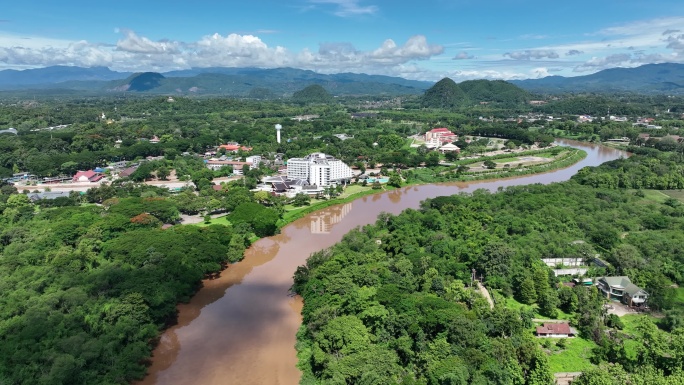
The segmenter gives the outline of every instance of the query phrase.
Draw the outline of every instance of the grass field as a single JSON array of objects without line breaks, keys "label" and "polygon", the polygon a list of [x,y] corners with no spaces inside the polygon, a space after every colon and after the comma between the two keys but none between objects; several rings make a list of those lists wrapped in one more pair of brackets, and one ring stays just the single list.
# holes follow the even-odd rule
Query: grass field
[{"label": "grass field", "polygon": [[[664,203],[667,199],[672,198],[679,200],[680,202],[684,202],[684,191],[680,190],[655,190],[645,189],[641,191],[645,194],[644,199],[647,200],[659,203]],[[636,192],[636,190],[629,190],[632,192]]]},{"label": "grass field", "polygon": [[660,192],[670,197],[676,199],[682,202],[684,202],[684,191],[682,190],[663,190]]},{"label": "grass field", "polygon": [[516,162],[520,162],[521,160],[520,158],[516,157],[508,157],[510,158],[497,159],[493,160],[494,162],[499,164],[504,163]]},{"label": "grass field", "polygon": [[563,372],[581,372],[593,366],[589,359],[592,355],[592,349],[597,346],[593,341],[588,340],[578,337],[565,339],[566,347],[562,350],[555,345],[559,339],[550,339],[553,345],[548,349],[544,348],[548,352],[549,365],[552,373]]}]

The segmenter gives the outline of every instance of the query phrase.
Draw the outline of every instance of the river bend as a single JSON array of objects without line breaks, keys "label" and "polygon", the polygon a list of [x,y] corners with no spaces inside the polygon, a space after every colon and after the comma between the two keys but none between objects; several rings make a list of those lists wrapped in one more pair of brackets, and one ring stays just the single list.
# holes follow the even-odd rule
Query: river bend
[{"label": "river bend", "polygon": [[296,267],[303,264],[310,254],[333,245],[353,228],[372,223],[381,212],[398,213],[407,208],[418,208],[421,201],[433,197],[473,191],[482,188],[494,191],[501,187],[539,183],[545,184],[566,181],[582,167],[593,166],[627,155],[622,151],[581,142],[560,140],[560,144],[584,149],[589,155],[578,163],[567,168],[541,174],[486,181],[460,182],[412,186],[360,198],[352,202],[327,208],[311,214],[284,227],[280,234],[259,240],[247,250],[243,261],[229,266],[217,279],[205,281],[202,289],[186,304],[179,305],[178,323],[164,332],[154,353],[148,376],[138,384],[182,385],[191,384],[214,385],[232,384],[247,385],[294,385],[299,383],[300,373],[296,366],[295,335],[301,322],[301,302],[288,293]]}]

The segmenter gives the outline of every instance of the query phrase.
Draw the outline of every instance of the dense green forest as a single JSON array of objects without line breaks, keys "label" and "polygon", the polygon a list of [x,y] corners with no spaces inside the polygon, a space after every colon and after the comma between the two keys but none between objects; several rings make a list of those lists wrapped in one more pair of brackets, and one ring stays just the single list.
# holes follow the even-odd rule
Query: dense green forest
[{"label": "dense green forest", "polygon": [[101,206],[90,205],[49,208],[36,206],[12,187],[5,185],[0,189],[0,310],[0,384],[122,384],[141,377],[146,372],[146,364],[159,332],[176,320],[176,303],[188,300],[198,288],[202,278],[221,269],[227,263],[240,260],[248,243],[249,226],[224,227],[216,225],[207,227],[177,226],[162,230],[161,223],[175,220],[179,211],[171,200],[147,192],[137,197],[113,198]]},{"label": "dense green forest", "polygon": [[[554,318],[560,310],[570,315],[581,336],[596,343],[591,359],[595,364],[607,363],[622,377],[611,377],[609,382],[598,382],[606,376],[602,369],[587,372],[577,383],[584,384],[612,384],[627,377],[634,383],[679,384],[684,378],[684,347],[672,284],[683,283],[684,205],[673,199],[661,204],[646,200],[639,193],[582,185],[590,174],[613,168],[625,162],[649,162],[637,156],[629,160],[618,160],[594,170],[584,169],[575,180],[559,184],[511,187],[497,193],[483,191],[426,200],[419,210],[408,210],[397,216],[381,215],[376,223],[350,232],[338,245],[313,255],[296,273],[293,289],[304,297],[303,325],[298,336],[300,367],[304,373],[303,383],[430,384],[553,384],[547,354],[533,338],[533,309],[507,307],[505,301],[498,301],[491,311],[484,298],[471,289],[471,268],[484,276],[484,283],[504,296],[535,305],[543,316]],[[603,312],[603,299],[595,287],[558,288],[558,281],[540,259],[544,257],[577,257],[591,259],[597,254],[611,263],[608,269],[595,268],[594,274],[626,275],[650,292],[649,305],[670,314],[663,331],[646,318],[638,327],[640,340],[623,335]]]}]

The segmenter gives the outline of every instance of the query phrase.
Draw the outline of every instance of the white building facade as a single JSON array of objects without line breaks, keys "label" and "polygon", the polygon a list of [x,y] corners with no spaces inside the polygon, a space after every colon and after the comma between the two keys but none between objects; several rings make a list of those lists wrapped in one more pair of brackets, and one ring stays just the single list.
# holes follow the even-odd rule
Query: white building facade
[{"label": "white building facade", "polygon": [[308,181],[310,185],[323,186],[327,186],[334,184],[342,183],[351,179],[353,175],[351,168],[343,162],[330,155],[322,153],[313,153],[304,158],[292,158],[287,161],[287,175],[289,179],[303,179]]}]

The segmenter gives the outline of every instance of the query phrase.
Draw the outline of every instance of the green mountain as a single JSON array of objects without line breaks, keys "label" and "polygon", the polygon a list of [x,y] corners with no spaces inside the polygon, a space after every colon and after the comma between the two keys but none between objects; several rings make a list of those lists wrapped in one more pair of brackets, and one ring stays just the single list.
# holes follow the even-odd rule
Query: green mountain
[{"label": "green mountain", "polygon": [[530,99],[530,94],[526,91],[510,83],[499,80],[492,81],[488,80],[473,80],[467,81],[457,84],[452,80],[448,78],[444,78],[438,82],[432,87],[426,91],[423,97],[423,106],[433,108],[451,108],[472,105],[482,103],[489,103],[512,106],[524,103]]},{"label": "green mountain", "polygon": [[128,79],[128,86],[127,91],[135,91],[142,92],[152,90],[160,86],[165,77],[159,73],[151,72],[146,72],[144,73],[136,74],[132,76]]},{"label": "green mountain", "polygon": [[423,107],[442,108],[450,108],[462,106],[468,102],[468,99],[463,90],[450,78],[444,78],[425,91],[423,98]]},{"label": "green mountain", "polygon": [[331,94],[326,91],[322,86],[317,84],[315,85],[311,85],[301,90],[294,93],[292,97],[293,101],[304,104],[315,103],[326,103],[332,101],[333,98]]},{"label": "green mountain", "polygon": [[463,90],[470,100],[474,102],[484,102],[504,104],[521,104],[526,102],[531,99],[530,94],[519,87],[506,81],[498,80],[491,81],[487,80],[469,80],[458,84],[459,88]]},{"label": "green mountain", "polygon": [[622,93],[626,92],[648,94],[684,94],[684,64],[668,63],[649,64],[634,68],[614,68],[601,71],[590,75],[573,77],[552,76],[539,79],[533,79],[512,81],[510,82],[532,92],[547,93],[579,92],[606,93]]}]

